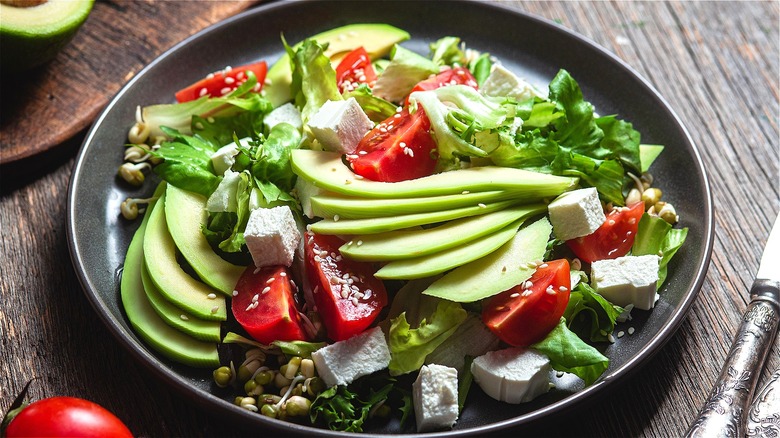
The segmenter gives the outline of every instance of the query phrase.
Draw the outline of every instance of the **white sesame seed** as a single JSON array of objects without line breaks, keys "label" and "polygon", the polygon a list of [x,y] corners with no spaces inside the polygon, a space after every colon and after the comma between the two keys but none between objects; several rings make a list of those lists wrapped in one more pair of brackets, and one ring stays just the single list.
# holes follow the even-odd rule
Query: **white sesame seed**
[{"label": "white sesame seed", "polygon": [[635,332],[635,328],[633,327],[629,327],[627,331],[629,335],[631,335]]},{"label": "white sesame seed", "polygon": [[539,269],[540,268],[544,269],[548,267],[548,264],[547,263],[543,263],[539,265]]},{"label": "white sesame seed", "polygon": [[185,321],[189,320],[188,316],[184,314],[182,314],[181,313],[180,318]]},{"label": "white sesame seed", "polygon": [[268,286],[264,288],[261,293],[264,294],[268,294],[266,293],[270,292],[271,288]]},{"label": "white sesame seed", "polygon": [[554,295],[558,292],[551,286],[548,286],[548,288],[544,291],[548,294],[550,295]]},{"label": "white sesame seed", "polygon": [[238,73],[237,72],[236,79],[240,80],[244,78],[245,74],[243,71]]},{"label": "white sesame seed", "polygon": [[468,190],[463,190],[461,194],[466,195],[470,193]]},{"label": "white sesame seed", "polygon": [[339,284],[339,278],[334,276],[330,276],[332,277],[329,277],[329,283],[333,285]]},{"label": "white sesame seed", "polygon": [[480,208],[486,208],[486,205],[483,203],[479,203],[478,206]]},{"label": "white sesame seed", "polygon": [[333,221],[335,222],[339,221],[340,217],[339,215],[334,215],[333,217]]},{"label": "white sesame seed", "polygon": [[402,148],[405,148],[407,146],[405,142],[399,142],[399,146]]},{"label": "white sesame seed", "polygon": [[362,240],[358,240],[357,242],[357,246],[361,246],[363,243],[363,241]]},{"label": "white sesame seed", "polygon": [[615,221],[612,219],[611,218],[608,222],[609,225],[615,225]]},{"label": "white sesame seed", "polygon": [[620,338],[622,338],[624,336],[625,332],[624,331],[620,331],[617,333],[617,337]]},{"label": "white sesame seed", "polygon": [[232,297],[233,295],[234,297],[238,295],[238,291],[236,290],[235,289],[232,293]]},{"label": "white sesame seed", "polygon": [[349,289],[345,287],[342,287],[341,292],[341,297],[345,299],[349,297]]},{"label": "white sesame seed", "polygon": [[251,301],[252,303],[257,302],[259,298],[259,294],[254,294],[254,296],[253,296]]},{"label": "white sesame seed", "polygon": [[520,293],[514,293],[510,295],[510,298],[516,298],[520,296]]},{"label": "white sesame seed", "polygon": [[356,306],[358,306],[359,302],[357,297],[352,297],[351,300],[352,304]]},{"label": "white sesame seed", "polygon": [[231,92],[232,88],[230,87],[225,87],[221,89],[220,92],[221,95],[225,95]]},{"label": "white sesame seed", "polygon": [[207,296],[207,298],[212,300],[215,299],[216,299],[216,294],[212,293],[209,293]]},{"label": "white sesame seed", "polygon": [[530,296],[532,293],[533,292],[529,289],[527,289],[522,292],[522,296],[525,297]]},{"label": "white sesame seed", "polygon": [[615,342],[615,338],[614,337],[610,332],[607,337],[607,338],[610,343],[614,343]]},{"label": "white sesame seed", "polygon": [[209,73],[206,77],[207,79],[211,79],[214,78],[214,73]]},{"label": "white sesame seed", "polygon": [[225,83],[227,84],[231,84],[235,83],[235,79],[231,77],[226,77],[224,80]]},{"label": "white sesame seed", "polygon": [[285,277],[287,276],[286,272],[281,272],[280,275],[281,277]]},{"label": "white sesame seed", "polygon": [[564,286],[560,286],[559,289],[561,292],[565,292],[569,289],[568,288]]},{"label": "white sesame seed", "polygon": [[266,284],[268,284],[272,283],[275,279],[275,277],[270,277],[266,282]]},{"label": "white sesame seed", "polygon": [[219,308],[218,306],[215,306],[211,308],[211,312],[212,314],[216,314],[218,312]]},{"label": "white sesame seed", "polygon": [[208,92],[207,88],[203,87],[205,88],[201,88],[201,90],[199,92],[199,97],[205,96]]}]

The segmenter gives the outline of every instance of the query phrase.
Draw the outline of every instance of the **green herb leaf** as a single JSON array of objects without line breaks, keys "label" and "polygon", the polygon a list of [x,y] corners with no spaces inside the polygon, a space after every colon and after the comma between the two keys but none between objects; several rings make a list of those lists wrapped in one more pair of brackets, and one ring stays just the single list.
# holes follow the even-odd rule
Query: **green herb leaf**
[{"label": "green herb leaf", "polygon": [[555,370],[572,373],[584,380],[587,387],[598,379],[608,367],[610,360],[593,347],[584,342],[581,338],[567,328],[566,319],[562,318],[559,324],[541,341],[528,347],[534,349],[546,355],[550,360],[552,366]]}]

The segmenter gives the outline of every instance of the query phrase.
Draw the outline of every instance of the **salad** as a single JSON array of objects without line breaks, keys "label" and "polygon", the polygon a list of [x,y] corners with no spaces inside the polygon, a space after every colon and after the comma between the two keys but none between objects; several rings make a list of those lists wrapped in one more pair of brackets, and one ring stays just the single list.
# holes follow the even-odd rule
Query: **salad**
[{"label": "salad", "polygon": [[597,346],[614,341],[615,323],[654,307],[670,260],[686,239],[687,228],[673,228],[679,218],[647,171],[664,146],[643,144],[632,124],[614,115],[597,115],[570,73],[561,69],[541,91],[502,66],[498,59],[467,47],[459,38],[448,36],[431,42],[429,54],[418,54],[399,44],[410,37],[405,31],[385,24],[357,24],[330,30],[291,46],[282,38],[286,54],[270,67],[266,61],[216,71],[175,93],[176,103],[155,103],[138,109],[118,175],[126,182],[140,187],[152,171],[160,182],[149,199],[126,199],[121,214],[129,220],[141,219],[125,258],[120,295],[130,324],[149,346],[173,361],[211,371],[216,393],[259,415],[336,430],[359,432],[367,425],[396,417],[405,430],[445,430],[454,426],[474,390],[506,403],[525,403],[551,390],[551,377],[568,373],[592,385],[610,365]]}]

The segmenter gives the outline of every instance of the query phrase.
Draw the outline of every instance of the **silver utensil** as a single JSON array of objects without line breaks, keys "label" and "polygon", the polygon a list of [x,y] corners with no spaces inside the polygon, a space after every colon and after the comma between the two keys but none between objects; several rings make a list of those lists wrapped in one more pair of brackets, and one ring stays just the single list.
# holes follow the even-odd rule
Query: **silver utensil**
[{"label": "silver utensil", "polygon": [[720,374],[705,403],[687,432],[686,437],[744,437],[745,433],[748,407],[766,358],[776,336],[780,314],[780,215],[775,221],[763,253],[759,269],[750,291],[751,299]]},{"label": "silver utensil", "polygon": [[760,392],[756,393],[749,412],[746,435],[749,437],[780,437],[780,368],[771,375],[770,379]]}]

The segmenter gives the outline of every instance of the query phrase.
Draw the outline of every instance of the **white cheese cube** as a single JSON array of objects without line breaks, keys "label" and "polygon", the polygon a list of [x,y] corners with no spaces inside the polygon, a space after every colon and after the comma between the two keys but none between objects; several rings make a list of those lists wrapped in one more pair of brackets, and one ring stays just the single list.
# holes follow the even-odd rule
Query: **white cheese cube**
[{"label": "white cheese cube", "polygon": [[474,379],[486,394],[497,400],[513,404],[517,404],[530,401],[540,395],[549,391],[550,386],[549,375],[552,368],[549,360],[546,356],[531,349],[512,348],[501,350],[493,351],[474,359],[471,368]]},{"label": "white cheese cube", "polygon": [[420,370],[417,378],[413,385],[413,402],[418,432],[449,428],[455,423],[458,417],[458,384],[457,371],[453,368],[434,364],[423,366]]},{"label": "white cheese cube", "polygon": [[592,234],[603,224],[606,218],[601,206],[596,188],[585,188],[563,193],[548,205],[549,218],[556,238],[560,240],[568,240]]},{"label": "white cheese cube", "polygon": [[206,209],[211,212],[233,212],[237,211],[237,189],[240,178],[240,173],[228,169],[224,172],[224,176],[215,190],[207,201]]},{"label": "white cheese cube", "polygon": [[658,279],[659,257],[655,255],[645,255],[641,256],[627,256],[609,260],[594,261],[591,265],[591,285],[605,298],[618,306],[625,307],[630,304],[639,309],[648,310],[654,307],[656,296],[656,286]]},{"label": "white cheese cube", "polygon": [[353,154],[359,142],[374,126],[371,121],[354,98],[340,101],[328,101],[310,118],[308,125],[315,137],[322,145],[324,149],[347,154]]},{"label": "white cheese cube", "polygon": [[543,97],[542,93],[538,92],[532,85],[516,76],[515,74],[500,65],[496,64],[492,68],[491,72],[484,82],[480,89],[482,93],[488,96],[503,97],[511,97],[519,101],[526,100],[535,96]]},{"label": "white cheese cube", "polygon": [[267,128],[270,130],[279,123],[287,123],[300,130],[302,126],[301,112],[291,103],[287,103],[276,108],[264,117],[263,121]]},{"label": "white cheese cube", "polygon": [[292,212],[288,206],[281,206],[272,208],[259,208],[251,212],[244,234],[245,240],[256,267],[260,267],[280,265],[291,266],[296,251],[301,241],[301,237]]},{"label": "white cheese cube", "polygon": [[[218,175],[222,175],[229,169],[230,169],[235,162],[235,156],[240,152],[235,142],[231,142],[217,150],[216,152],[211,155],[211,161],[216,174]],[[250,138],[244,138],[239,140],[239,143],[243,146],[247,146],[247,142]]]},{"label": "white cheese cube", "polygon": [[358,378],[386,368],[390,361],[390,352],[381,328],[375,327],[346,340],[340,341],[322,348],[311,354],[319,375],[328,386],[339,385],[346,385]]},{"label": "white cheese cube", "polygon": [[465,356],[478,357],[497,347],[500,341],[485,325],[477,314],[470,314],[458,327],[455,332],[426,357],[425,363],[442,365],[456,369],[458,373],[463,373],[465,362]]}]

